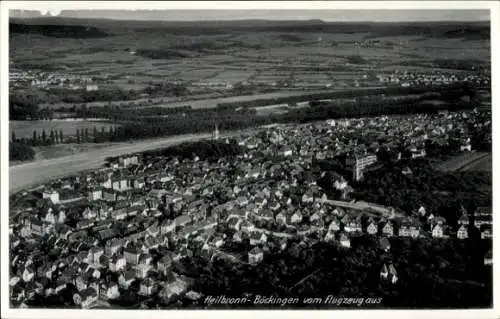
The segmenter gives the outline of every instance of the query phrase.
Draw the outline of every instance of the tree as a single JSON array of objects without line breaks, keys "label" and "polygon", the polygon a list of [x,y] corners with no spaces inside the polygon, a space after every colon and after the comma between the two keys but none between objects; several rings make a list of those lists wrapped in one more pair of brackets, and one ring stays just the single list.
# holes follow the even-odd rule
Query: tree
[{"label": "tree", "polygon": [[52,144],[56,142],[56,138],[55,135],[54,130],[51,130],[50,135],[50,143]]},{"label": "tree", "polygon": [[34,158],[35,152],[30,146],[15,142],[13,142],[9,144],[9,157],[11,161],[16,160],[24,161],[26,160],[30,160]]},{"label": "tree", "polygon": [[45,130],[46,129],[43,129],[42,134],[42,142],[44,145],[47,141],[47,136]]},{"label": "tree", "polygon": [[32,144],[34,146],[36,146],[38,142],[38,138],[36,130],[33,131]]}]

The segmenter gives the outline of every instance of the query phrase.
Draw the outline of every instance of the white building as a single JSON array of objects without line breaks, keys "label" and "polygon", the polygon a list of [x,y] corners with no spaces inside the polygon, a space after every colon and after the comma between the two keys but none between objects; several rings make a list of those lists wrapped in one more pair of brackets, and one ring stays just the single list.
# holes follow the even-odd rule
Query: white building
[{"label": "white building", "polygon": [[366,168],[367,167],[377,162],[377,156],[375,155],[355,155],[351,157],[348,157],[347,161],[347,165],[350,166],[353,173],[353,179],[357,181],[361,180],[363,177],[363,173]]},{"label": "white building", "polygon": [[57,191],[51,190],[45,190],[43,193],[43,199],[49,199],[51,200],[53,204],[58,204],[60,200],[59,199],[59,194]]}]

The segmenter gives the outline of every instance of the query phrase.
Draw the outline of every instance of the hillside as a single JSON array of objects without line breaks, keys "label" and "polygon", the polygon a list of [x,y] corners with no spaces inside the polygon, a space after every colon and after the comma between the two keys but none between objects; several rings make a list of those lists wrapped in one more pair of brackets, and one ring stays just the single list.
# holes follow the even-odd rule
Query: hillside
[{"label": "hillside", "polygon": [[462,38],[467,40],[482,39],[490,39],[490,26],[488,22],[409,22],[405,23],[327,22],[320,20],[293,21],[251,20],[227,21],[133,21],[94,19],[81,19],[58,17],[44,17],[42,18],[20,19],[11,19],[11,32],[18,33],[37,33],[47,36],[70,37],[102,37],[108,35],[105,33],[120,34],[127,33],[132,30],[136,33],[188,35],[229,34],[236,32],[250,32],[307,33],[344,33],[348,34],[363,33],[370,34],[366,37],[421,36],[440,38]]}]

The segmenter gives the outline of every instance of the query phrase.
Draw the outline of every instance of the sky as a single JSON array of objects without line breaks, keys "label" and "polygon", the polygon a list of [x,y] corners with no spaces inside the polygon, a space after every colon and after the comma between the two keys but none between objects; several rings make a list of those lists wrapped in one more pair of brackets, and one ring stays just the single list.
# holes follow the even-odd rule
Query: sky
[{"label": "sky", "polygon": [[50,11],[42,9],[42,13],[59,14],[66,17],[85,18],[103,18],[133,20],[157,20],[180,21],[225,20],[257,19],[272,20],[301,20],[320,19],[326,21],[338,21],[342,22],[359,21],[392,22],[419,21],[489,21],[490,17],[489,10],[472,10],[468,9],[456,10],[439,10],[435,9],[425,10],[333,10],[257,10],[253,9],[245,10],[127,10],[63,10],[51,9]]}]

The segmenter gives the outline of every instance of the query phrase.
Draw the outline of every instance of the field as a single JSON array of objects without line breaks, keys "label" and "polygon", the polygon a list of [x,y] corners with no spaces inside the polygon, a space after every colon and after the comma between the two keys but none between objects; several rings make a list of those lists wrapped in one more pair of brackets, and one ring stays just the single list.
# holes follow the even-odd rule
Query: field
[{"label": "field", "polygon": [[[105,85],[114,85],[124,89],[141,89],[153,83],[175,81],[185,83],[188,87],[201,82],[235,84],[246,81],[250,83],[271,85],[278,81],[293,80],[297,87],[307,87],[319,83],[338,85],[337,81],[346,81],[342,85],[353,86],[353,80],[359,80],[369,69],[384,72],[399,70],[435,71],[437,66],[430,62],[439,59],[466,60],[470,59],[488,62],[490,58],[490,40],[481,33],[457,35],[453,33],[457,26],[436,25],[435,29],[416,25],[414,33],[402,27],[387,25],[341,25],[306,22],[297,26],[287,24],[281,25],[271,22],[241,24],[230,22],[215,26],[208,22],[204,25],[185,23],[185,29],[175,24],[151,22],[122,22],[99,20],[84,21],[104,32],[110,36],[90,38],[54,37],[31,33],[10,33],[10,58],[14,66],[21,69],[55,69],[61,72],[78,73],[100,76],[106,75],[110,78]],[[78,20],[54,18],[52,22],[68,25],[84,23]],[[350,63],[350,58],[358,54],[365,63]],[[357,41],[361,42],[378,41],[379,45],[356,45]],[[484,26],[471,25],[483,32]]]},{"label": "field", "polygon": [[91,135],[94,127],[100,132],[102,127],[107,131],[110,127],[114,127],[114,124],[104,121],[71,120],[52,120],[50,121],[9,121],[9,128],[10,132],[14,131],[17,138],[31,138],[35,129],[39,135],[44,129],[48,136],[51,130],[63,131],[63,136],[71,136],[75,135],[77,129],[82,130],[88,129]]}]

